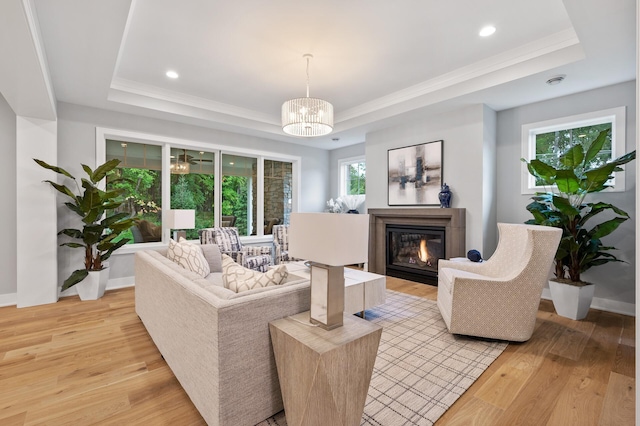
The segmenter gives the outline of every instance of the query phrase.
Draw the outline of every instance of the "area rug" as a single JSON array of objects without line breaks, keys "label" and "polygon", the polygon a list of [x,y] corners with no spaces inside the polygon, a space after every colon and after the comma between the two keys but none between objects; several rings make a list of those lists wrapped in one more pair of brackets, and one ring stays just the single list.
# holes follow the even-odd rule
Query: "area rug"
[{"label": "area rug", "polygon": [[[388,290],[386,303],[366,312],[366,319],[384,327],[362,419],[361,425],[389,426],[404,425],[432,425],[472,384],[506,348],[506,343],[452,335],[448,331],[435,302],[422,298]],[[260,423],[259,426],[287,426],[284,411]]]}]

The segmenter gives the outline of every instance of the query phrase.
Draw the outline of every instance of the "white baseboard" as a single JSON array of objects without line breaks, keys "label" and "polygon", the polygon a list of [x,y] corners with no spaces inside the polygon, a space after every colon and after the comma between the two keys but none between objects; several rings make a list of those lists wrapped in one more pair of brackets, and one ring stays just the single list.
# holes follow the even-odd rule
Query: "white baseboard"
[{"label": "white baseboard", "polygon": [[8,294],[4,294],[0,295],[0,307],[13,306],[17,305],[17,293],[10,293]]},{"label": "white baseboard", "polygon": [[[131,277],[126,277],[111,279],[108,280],[107,285],[105,291],[117,289],[134,286],[135,280],[135,276],[129,276]],[[77,291],[74,286],[60,294],[60,297],[65,297],[77,295]]]},{"label": "white baseboard", "polygon": [[[635,317],[635,304],[625,302],[617,301],[601,298],[594,297],[592,301],[591,308],[609,312],[621,314]],[[551,297],[550,291],[548,288],[544,288],[541,296],[543,299],[552,300]]]},{"label": "white baseboard", "polygon": [[131,287],[135,285],[135,279],[134,275],[129,277],[125,277],[112,279],[109,279],[107,283],[106,290],[120,289],[121,288]]}]

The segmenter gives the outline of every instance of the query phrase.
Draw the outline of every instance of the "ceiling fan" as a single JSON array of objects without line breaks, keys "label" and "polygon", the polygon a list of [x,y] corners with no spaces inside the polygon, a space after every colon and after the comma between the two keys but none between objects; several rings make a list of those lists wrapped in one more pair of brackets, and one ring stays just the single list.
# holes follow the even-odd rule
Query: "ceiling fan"
[{"label": "ceiling fan", "polygon": [[194,165],[195,165],[207,162],[213,162],[213,160],[211,159],[206,159],[202,157],[204,153],[203,151],[200,151],[200,157],[195,157],[191,155],[187,154],[187,149],[181,149],[182,153],[178,155],[176,155],[177,161],[180,161]]}]

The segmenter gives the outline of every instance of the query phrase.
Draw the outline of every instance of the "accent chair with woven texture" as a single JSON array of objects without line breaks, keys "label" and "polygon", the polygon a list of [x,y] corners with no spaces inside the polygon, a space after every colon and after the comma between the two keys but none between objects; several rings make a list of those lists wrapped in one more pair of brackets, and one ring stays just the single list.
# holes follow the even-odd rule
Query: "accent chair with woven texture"
[{"label": "accent chair with woven texture", "polygon": [[496,251],[489,259],[481,263],[440,260],[438,266],[438,288],[437,305],[450,332],[454,334],[458,334],[513,341],[527,341],[531,336],[534,329],[542,291],[548,280],[551,268],[563,231],[558,228],[533,225],[498,223],[499,241]]},{"label": "accent chair with woven texture", "polygon": [[235,262],[247,268],[262,272],[266,272],[269,266],[273,265],[272,246],[256,246],[242,245],[238,232],[237,227],[215,227],[198,230],[201,244],[217,244],[222,254],[226,254],[232,258]]},{"label": "accent chair with woven texture", "polygon": [[300,260],[296,258],[290,257],[288,253],[289,241],[288,235],[289,229],[289,225],[274,225],[273,228],[274,259],[275,264],[279,264],[285,262]]}]

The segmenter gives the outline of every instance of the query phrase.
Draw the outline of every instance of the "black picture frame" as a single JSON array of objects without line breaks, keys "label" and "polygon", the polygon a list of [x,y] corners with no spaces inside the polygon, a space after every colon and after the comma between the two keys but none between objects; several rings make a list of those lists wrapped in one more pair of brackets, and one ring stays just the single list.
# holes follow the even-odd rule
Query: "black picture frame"
[{"label": "black picture frame", "polygon": [[440,206],[438,195],[442,187],[443,153],[443,139],[430,142],[388,150],[388,206],[409,206],[416,205],[427,206],[431,205]]}]

